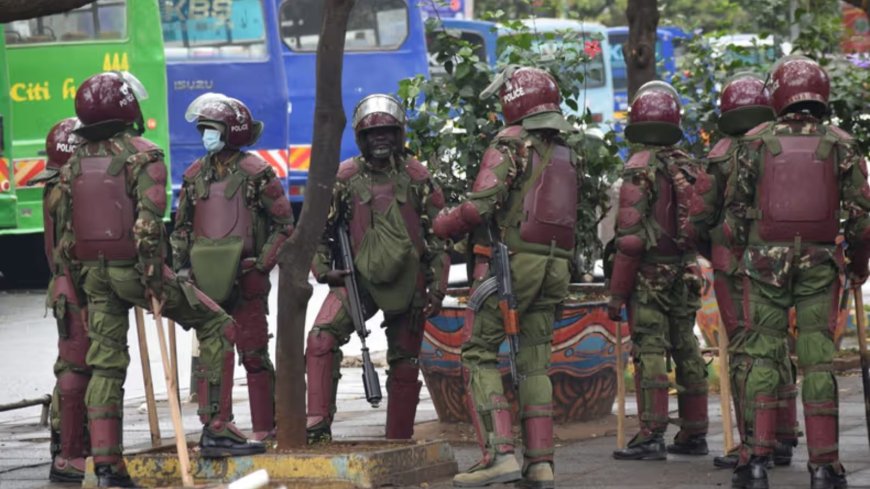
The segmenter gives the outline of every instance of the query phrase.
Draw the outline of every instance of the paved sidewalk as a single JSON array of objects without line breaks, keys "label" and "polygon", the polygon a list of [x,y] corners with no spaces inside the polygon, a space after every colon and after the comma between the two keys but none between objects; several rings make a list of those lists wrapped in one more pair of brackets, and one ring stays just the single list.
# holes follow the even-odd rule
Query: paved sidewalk
[{"label": "paved sidewalk", "polygon": [[[711,395],[710,406],[711,426],[709,440],[711,455],[706,457],[673,456],[666,462],[616,462],[609,456],[616,442],[612,435],[578,442],[559,442],[557,446],[556,466],[558,487],[595,488],[660,488],[665,489],[730,487],[730,472],[713,468],[712,456],[720,452],[722,444],[721,422],[718,397]],[[0,423],[0,489],[61,488],[69,485],[48,484],[48,432],[37,425],[38,417],[29,416]],[[848,471],[849,488],[870,488],[870,462],[860,377],[856,375],[848,375],[839,378],[841,399],[840,442],[842,460]],[[339,411],[334,428],[337,437],[380,437],[384,434],[385,406],[374,410],[365,402],[359,369],[344,369],[339,402]],[[131,449],[149,447],[149,434],[146,413],[140,407],[142,399],[128,399],[125,415],[125,444]],[[809,487],[809,478],[806,469],[806,446],[802,437],[792,466],[771,470],[771,488]],[[249,426],[246,388],[237,381],[235,410],[239,426],[243,429]],[[460,444],[453,447],[461,470],[473,464],[480,453],[474,445]],[[192,441],[198,436],[195,406],[186,402],[183,406],[185,425]],[[418,422],[436,420],[436,415],[427,391],[423,389]],[[172,430],[165,401],[159,406],[164,444],[172,445]],[[429,488],[452,488],[449,481],[431,481]],[[630,401],[626,408],[630,415],[637,411]],[[671,396],[671,410],[676,409],[676,399]],[[670,427],[668,438],[674,435],[676,428]]]}]

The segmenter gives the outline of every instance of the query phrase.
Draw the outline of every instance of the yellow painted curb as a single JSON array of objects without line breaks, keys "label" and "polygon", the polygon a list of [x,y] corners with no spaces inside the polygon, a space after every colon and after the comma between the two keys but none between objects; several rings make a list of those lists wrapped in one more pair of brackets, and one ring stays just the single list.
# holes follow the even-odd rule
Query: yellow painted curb
[{"label": "yellow painted curb", "polygon": [[[450,477],[458,471],[451,445],[443,441],[403,442],[376,440],[338,441],[320,448],[290,452],[270,452],[265,454],[217,459],[202,458],[195,454],[191,455],[191,471],[197,485],[230,482],[257,470],[266,469],[271,481],[282,482],[292,487],[356,488],[373,488],[389,485],[397,486],[416,485]],[[181,486],[181,479],[178,460],[174,452],[163,451],[124,456],[128,471],[138,486],[149,487]],[[89,457],[83,487],[96,487],[93,463]]]}]

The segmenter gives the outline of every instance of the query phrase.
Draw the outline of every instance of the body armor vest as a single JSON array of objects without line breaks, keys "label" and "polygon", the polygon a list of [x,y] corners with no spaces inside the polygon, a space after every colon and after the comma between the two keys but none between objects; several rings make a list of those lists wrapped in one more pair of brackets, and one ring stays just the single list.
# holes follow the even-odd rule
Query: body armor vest
[{"label": "body armor vest", "polygon": [[126,191],[126,166],[113,175],[108,170],[114,156],[81,156],[80,161],[80,174],[73,179],[72,186],[73,211],[72,222],[76,240],[74,251],[75,258],[83,261],[104,260],[134,260],[137,256],[136,246],[132,233],[135,221],[136,202]]},{"label": "body armor vest", "polygon": [[251,210],[246,206],[244,186],[237,187],[231,196],[226,195],[228,185],[233,178],[229,177],[218,182],[214,182],[210,184],[207,196],[198,196],[193,221],[194,236],[217,240],[229,237],[239,237],[243,240],[242,258],[255,256],[256,252],[253,235],[253,218]]},{"label": "body armor vest", "polygon": [[672,181],[662,172],[665,170],[657,170],[655,184],[656,190],[656,199],[652,211],[652,218],[654,222],[654,227],[658,227],[659,231],[656,240],[656,245],[650,251],[660,256],[674,256],[682,254],[675,240],[678,232],[677,226],[677,206]]},{"label": "body armor vest", "polygon": [[761,217],[755,222],[758,236],[762,242],[793,242],[799,238],[805,242],[834,243],[839,229],[839,209],[840,195],[838,183],[836,162],[832,151],[825,160],[820,160],[816,154],[821,138],[802,136],[782,136],[777,138],[783,150],[774,156],[767,147],[764,152],[756,200]]},{"label": "body armor vest", "polygon": [[[570,150],[566,146],[556,145],[552,151],[549,163],[540,176],[523,198],[522,217],[520,221],[519,235],[522,240],[531,243],[546,245],[553,243],[559,248],[573,252],[575,241],[575,229],[578,197],[577,180],[577,170],[571,160]],[[534,172],[543,162],[538,154],[534,151],[531,165],[527,171]]]}]

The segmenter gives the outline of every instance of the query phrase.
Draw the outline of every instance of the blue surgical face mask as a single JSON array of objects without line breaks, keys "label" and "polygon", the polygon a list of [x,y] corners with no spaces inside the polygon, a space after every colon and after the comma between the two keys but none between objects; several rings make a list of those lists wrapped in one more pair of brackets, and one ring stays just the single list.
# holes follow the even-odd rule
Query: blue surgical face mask
[{"label": "blue surgical face mask", "polygon": [[219,151],[224,148],[225,144],[221,139],[221,132],[215,129],[207,128],[203,130],[202,140],[204,148],[210,153],[214,153]]}]

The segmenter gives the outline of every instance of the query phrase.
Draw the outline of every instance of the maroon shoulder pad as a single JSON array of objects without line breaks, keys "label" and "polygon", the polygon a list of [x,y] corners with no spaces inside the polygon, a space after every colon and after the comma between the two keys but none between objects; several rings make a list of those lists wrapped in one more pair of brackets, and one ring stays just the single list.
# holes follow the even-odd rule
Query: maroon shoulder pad
[{"label": "maroon shoulder pad", "polygon": [[132,136],[129,140],[133,147],[139,152],[144,152],[156,150],[162,150],[158,145],[147,139],[139,136]]},{"label": "maroon shoulder pad", "polygon": [[415,158],[412,157],[407,160],[405,167],[406,171],[413,181],[423,181],[427,180],[430,176],[427,168],[420,162]]},{"label": "maroon shoulder pad", "polygon": [[847,142],[851,142],[855,138],[851,134],[844,130],[836,126],[831,125],[827,126],[827,130],[833,133],[836,137],[842,141]]},{"label": "maroon shoulder pad", "polygon": [[203,164],[201,159],[198,159],[188,167],[185,171],[183,175],[185,179],[190,180],[194,179],[198,175],[202,168]]},{"label": "maroon shoulder pad", "polygon": [[256,176],[266,171],[270,166],[266,161],[252,153],[246,153],[239,163],[239,168],[250,176]]},{"label": "maroon shoulder pad", "polygon": [[644,150],[638,152],[631,155],[625,166],[626,169],[631,168],[644,168],[648,167],[651,160],[653,156],[653,152],[649,150]]},{"label": "maroon shoulder pad", "polygon": [[348,180],[359,172],[359,166],[355,158],[350,158],[340,163],[336,178],[343,181]]},{"label": "maroon shoulder pad", "polygon": [[752,136],[757,135],[761,133],[766,130],[775,123],[771,121],[767,121],[758,125],[749,131],[744,135],[748,136]]},{"label": "maroon shoulder pad", "polygon": [[708,154],[707,157],[711,159],[720,158],[728,154],[732,146],[733,139],[729,137],[725,137],[717,142],[717,143]]}]

